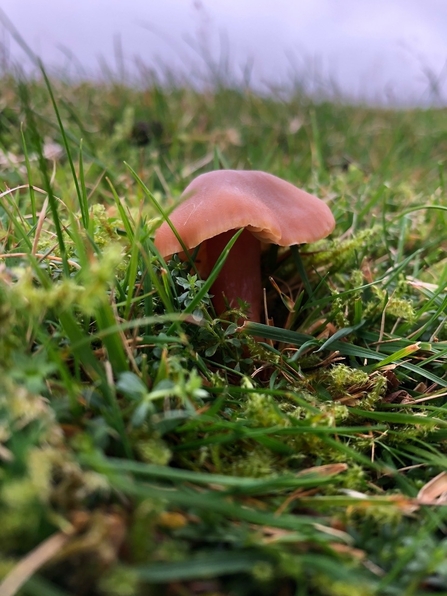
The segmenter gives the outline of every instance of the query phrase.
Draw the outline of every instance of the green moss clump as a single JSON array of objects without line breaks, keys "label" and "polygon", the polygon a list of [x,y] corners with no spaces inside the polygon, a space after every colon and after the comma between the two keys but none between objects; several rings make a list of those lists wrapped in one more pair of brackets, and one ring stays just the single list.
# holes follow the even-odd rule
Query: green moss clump
[{"label": "green moss clump", "polygon": [[272,396],[264,394],[258,394],[252,393],[247,396],[244,406],[243,414],[253,425],[261,427],[287,426],[290,424],[287,417],[283,414]]},{"label": "green moss clump", "polygon": [[228,467],[227,473],[240,477],[261,478],[276,476],[279,472],[277,465],[278,461],[270,450],[258,445],[253,446],[249,446],[244,453],[233,453],[231,460],[227,463]]}]

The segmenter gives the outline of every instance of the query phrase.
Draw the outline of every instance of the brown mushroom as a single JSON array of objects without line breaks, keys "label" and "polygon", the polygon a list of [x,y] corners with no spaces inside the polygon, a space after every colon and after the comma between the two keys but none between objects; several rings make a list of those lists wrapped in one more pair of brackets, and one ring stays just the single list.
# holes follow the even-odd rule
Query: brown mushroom
[{"label": "brown mushroom", "polygon": [[[262,291],[260,265],[261,243],[271,243],[283,246],[312,242],[325,237],[334,229],[335,223],[333,215],[325,203],[316,197],[273,175],[260,171],[218,170],[198,176],[187,187],[181,196],[185,199],[170,215],[170,219],[186,247],[191,250],[201,245],[197,260],[197,267],[202,277],[207,277],[225,246],[238,229],[245,228],[231,250],[211,290],[214,295],[213,303],[217,313],[221,315],[227,308],[227,304],[236,308],[238,298],[250,304],[249,317],[251,321],[261,321]],[[164,258],[182,251],[182,246],[165,221],[156,232],[155,245]]]}]

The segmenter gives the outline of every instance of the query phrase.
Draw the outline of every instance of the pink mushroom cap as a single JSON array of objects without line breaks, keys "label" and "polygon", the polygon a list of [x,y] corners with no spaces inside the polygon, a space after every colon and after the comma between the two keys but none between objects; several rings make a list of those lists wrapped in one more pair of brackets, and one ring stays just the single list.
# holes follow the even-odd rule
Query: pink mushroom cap
[{"label": "pink mushroom cap", "polygon": [[[246,228],[233,247],[212,289],[215,298],[213,302],[219,314],[226,310],[226,303],[236,307],[237,297],[251,304],[250,320],[260,320],[262,293],[260,266],[260,243],[269,243],[285,246],[314,242],[329,235],[334,230],[335,220],[328,206],[318,198],[273,175],[261,171],[219,170],[200,175],[189,184],[182,194],[183,201],[172,212],[170,219],[187,248],[192,249],[204,243],[199,252],[198,267],[203,277],[207,277],[220,253],[237,229]],[[167,223],[163,222],[156,232],[155,245],[164,258],[176,253],[183,252],[182,246]]]}]

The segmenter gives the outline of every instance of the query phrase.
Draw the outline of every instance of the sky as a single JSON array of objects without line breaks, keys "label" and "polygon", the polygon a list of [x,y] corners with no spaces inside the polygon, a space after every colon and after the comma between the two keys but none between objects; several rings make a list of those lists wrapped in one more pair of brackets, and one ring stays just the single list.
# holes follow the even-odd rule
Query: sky
[{"label": "sky", "polygon": [[[190,80],[209,77],[211,72],[228,70],[237,81],[248,81],[259,90],[290,86],[298,81],[315,90],[340,94],[353,100],[377,103],[436,105],[447,103],[447,0],[75,0],[2,0],[1,8],[31,48],[42,57],[46,65],[60,67],[73,75],[104,76],[106,62],[112,70],[135,74],[142,63],[160,72],[166,67],[181,72]],[[26,67],[27,61],[4,27],[0,35],[11,57]]]}]

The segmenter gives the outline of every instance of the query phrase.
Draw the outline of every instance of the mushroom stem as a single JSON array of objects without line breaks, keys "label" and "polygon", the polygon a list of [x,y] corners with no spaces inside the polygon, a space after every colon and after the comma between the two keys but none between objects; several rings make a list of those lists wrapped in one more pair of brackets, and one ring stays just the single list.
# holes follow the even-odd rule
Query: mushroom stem
[{"label": "mushroom stem", "polygon": [[[216,280],[211,288],[211,293],[215,296],[212,300],[217,314],[220,315],[228,309],[228,305],[232,308],[238,308],[238,298],[249,304],[248,316],[251,321],[260,322],[262,301],[262,288],[260,264],[261,248],[259,240],[248,231],[244,229],[231,250]],[[208,265],[214,264],[231,238],[237,230],[229,230],[206,241],[206,253]]]}]

